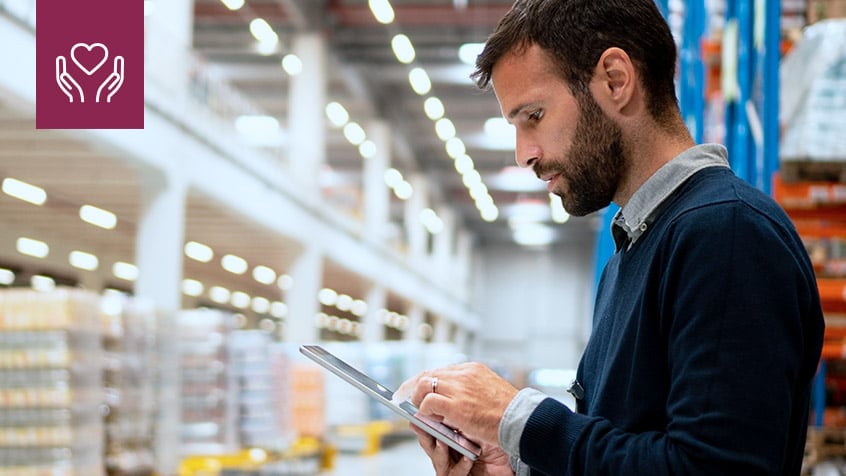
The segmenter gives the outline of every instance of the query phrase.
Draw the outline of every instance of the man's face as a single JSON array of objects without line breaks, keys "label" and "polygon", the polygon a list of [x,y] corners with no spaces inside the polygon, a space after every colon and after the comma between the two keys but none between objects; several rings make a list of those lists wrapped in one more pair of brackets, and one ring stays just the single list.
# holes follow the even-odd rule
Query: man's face
[{"label": "man's face", "polygon": [[574,97],[568,86],[556,72],[551,61],[539,46],[533,45],[518,54],[512,52],[505,55],[495,66],[492,73],[492,82],[504,116],[515,126],[517,135],[516,160],[521,167],[531,167],[539,178],[547,182],[549,191],[561,197],[564,208],[572,215],[583,216],[607,206],[613,199],[628,164],[622,145],[622,133],[618,125],[608,118],[590,94],[580,98]]}]

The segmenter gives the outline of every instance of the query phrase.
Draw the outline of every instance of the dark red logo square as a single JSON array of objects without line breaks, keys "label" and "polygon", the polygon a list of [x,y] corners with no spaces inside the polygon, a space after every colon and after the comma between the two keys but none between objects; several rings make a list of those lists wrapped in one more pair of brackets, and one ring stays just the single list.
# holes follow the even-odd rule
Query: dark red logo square
[{"label": "dark red logo square", "polygon": [[143,0],[37,0],[36,12],[36,129],[142,129],[144,125],[144,21]]}]

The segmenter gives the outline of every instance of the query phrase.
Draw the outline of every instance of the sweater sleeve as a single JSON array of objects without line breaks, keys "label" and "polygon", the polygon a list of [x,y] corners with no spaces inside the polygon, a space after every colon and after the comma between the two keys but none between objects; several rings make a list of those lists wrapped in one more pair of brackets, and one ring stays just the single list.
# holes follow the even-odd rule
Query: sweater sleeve
[{"label": "sweater sleeve", "polygon": [[815,284],[796,239],[786,228],[742,202],[716,209],[691,210],[677,219],[663,238],[655,257],[660,272],[656,286],[648,286],[654,295],[644,297],[656,327],[642,332],[658,332],[667,347],[648,351],[666,353],[667,394],[649,394],[650,389],[642,389],[644,398],[664,398],[667,422],[660,431],[630,431],[600,416],[577,415],[553,399],[544,400],[529,417],[520,440],[520,456],[537,474],[558,475],[668,475],[691,474],[741,475],[791,474],[795,467],[789,457],[804,440],[803,417],[807,423],[807,389],[816,364],[817,343],[822,329],[814,308]]}]

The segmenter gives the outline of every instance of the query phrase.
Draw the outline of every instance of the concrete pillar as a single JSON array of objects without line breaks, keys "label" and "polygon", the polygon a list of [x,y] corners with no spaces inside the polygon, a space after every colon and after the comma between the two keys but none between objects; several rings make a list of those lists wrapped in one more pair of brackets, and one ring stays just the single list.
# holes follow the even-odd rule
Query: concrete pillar
[{"label": "concrete pillar", "polygon": [[292,41],[292,51],[303,61],[303,71],[290,79],[289,97],[288,134],[289,138],[288,157],[289,166],[295,179],[302,185],[305,193],[313,198],[319,196],[318,179],[320,171],[326,159],[326,129],[324,117],[325,113],[327,81],[327,46],[325,38],[318,32],[310,32],[296,35]]},{"label": "concrete pillar", "polygon": [[426,266],[426,262],[428,242],[428,232],[422,224],[420,220],[420,212],[428,206],[428,183],[423,175],[417,174],[409,180],[413,188],[413,194],[405,203],[404,218],[410,258],[413,265],[422,267]]},{"label": "concrete pillar", "polygon": [[387,291],[383,286],[375,285],[369,289],[365,300],[367,303],[368,309],[362,323],[363,327],[363,333],[361,337],[361,341],[367,343],[376,343],[384,341],[385,337],[385,326],[381,318],[381,311],[387,306]]},{"label": "concrete pillar", "polygon": [[323,278],[323,252],[319,247],[312,245],[307,245],[300,256],[295,260],[288,272],[293,281],[293,287],[287,292],[288,316],[285,322],[284,337],[285,342],[302,343],[310,343],[317,342],[319,338],[319,330],[315,324],[315,317],[320,311],[320,305],[317,298],[318,293],[322,286]]},{"label": "concrete pillar", "polygon": [[451,280],[455,279],[455,274],[450,268],[454,262],[454,249],[456,222],[455,214],[449,207],[441,206],[436,211],[444,226],[442,231],[433,237],[433,255],[437,277],[436,281],[445,284],[447,288],[452,288],[451,284]]},{"label": "concrete pillar", "polygon": [[[158,343],[158,353],[165,362],[178,358],[175,330],[176,315],[181,306],[181,286],[183,266],[183,250],[185,219],[186,187],[184,180],[175,173],[160,175],[151,172],[142,178],[141,207],[137,231],[135,263],[140,273],[134,287],[135,295],[140,299],[148,301],[160,311],[158,327],[161,338]],[[178,450],[181,419],[180,405],[164,405],[159,411],[155,437],[156,472],[160,474],[176,474],[181,454]],[[178,365],[161,365],[158,370],[160,401],[177,402],[180,397],[180,370]]]},{"label": "concrete pillar", "polygon": [[420,326],[425,322],[425,310],[420,304],[412,303],[406,311],[406,315],[409,319],[409,326],[402,337],[406,342],[413,343],[421,343],[423,340],[420,334]]},{"label": "concrete pillar", "polygon": [[391,192],[384,182],[384,172],[391,166],[391,129],[385,121],[378,120],[371,122],[367,128],[367,135],[376,145],[376,155],[363,161],[364,211],[365,229],[368,236],[378,242],[382,242],[386,235],[390,209],[390,198]]},{"label": "concrete pillar", "polygon": [[473,273],[472,267],[474,266],[474,252],[475,238],[468,230],[458,230],[456,238],[454,268],[453,274],[455,275],[454,286],[458,298],[467,301],[470,297],[470,277]]},{"label": "concrete pillar", "polygon": [[186,93],[189,76],[189,69],[193,63],[189,58],[193,40],[193,20],[194,0],[156,0],[153,4],[152,14],[145,18],[145,76],[158,87],[167,90],[181,98]]}]

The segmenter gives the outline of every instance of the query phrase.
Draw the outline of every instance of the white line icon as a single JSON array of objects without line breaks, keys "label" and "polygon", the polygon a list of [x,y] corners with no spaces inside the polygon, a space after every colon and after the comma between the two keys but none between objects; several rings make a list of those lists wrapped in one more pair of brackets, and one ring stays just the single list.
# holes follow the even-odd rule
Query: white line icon
[{"label": "white line icon", "polygon": [[[78,42],[72,46],[70,52],[71,62],[85,74],[91,76],[99,70],[107,61],[109,57],[109,49],[102,43],[89,43]],[[82,88],[79,84],[67,70],[67,59],[60,54],[56,59],[56,78],[59,88],[68,98],[72,104],[77,96],[80,103],[85,103],[85,96]],[[112,98],[122,86],[124,79],[124,56],[115,56],[113,62],[113,71],[102,82],[98,88],[95,97],[95,102],[99,103],[104,89],[106,90],[106,102],[110,103]]]}]

